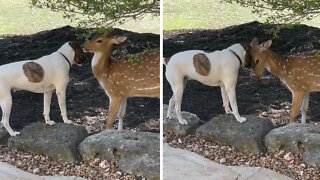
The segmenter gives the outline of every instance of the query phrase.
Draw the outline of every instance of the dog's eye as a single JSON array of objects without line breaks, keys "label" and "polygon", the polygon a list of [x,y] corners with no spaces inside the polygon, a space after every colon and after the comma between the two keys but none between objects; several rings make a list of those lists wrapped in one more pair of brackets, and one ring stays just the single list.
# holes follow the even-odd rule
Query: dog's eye
[{"label": "dog's eye", "polygon": [[96,43],[100,43],[104,42],[100,39],[96,41],[98,42]]}]

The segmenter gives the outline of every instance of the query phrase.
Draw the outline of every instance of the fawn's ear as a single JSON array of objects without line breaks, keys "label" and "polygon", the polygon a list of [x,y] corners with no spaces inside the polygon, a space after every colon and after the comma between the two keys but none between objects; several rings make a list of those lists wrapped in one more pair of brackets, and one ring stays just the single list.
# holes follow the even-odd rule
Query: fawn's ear
[{"label": "fawn's ear", "polygon": [[111,31],[108,31],[108,30],[104,32],[103,35],[103,36],[107,38],[111,36]]},{"label": "fawn's ear", "polygon": [[127,37],[123,36],[118,36],[120,37],[114,37],[113,39],[113,43],[116,44],[120,44],[124,42],[125,40],[126,42]]},{"label": "fawn's ear", "polygon": [[261,46],[267,49],[269,49],[271,47],[272,41],[273,40],[267,40],[269,41],[266,41],[260,45],[263,45]]},{"label": "fawn's ear", "polygon": [[260,45],[259,44],[258,38],[256,37],[251,41],[250,46],[253,47]]}]

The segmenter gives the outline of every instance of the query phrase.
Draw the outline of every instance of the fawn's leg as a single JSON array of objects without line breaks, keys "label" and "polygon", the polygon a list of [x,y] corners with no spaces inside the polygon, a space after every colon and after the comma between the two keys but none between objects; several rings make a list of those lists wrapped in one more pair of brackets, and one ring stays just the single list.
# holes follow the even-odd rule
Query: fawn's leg
[{"label": "fawn's leg", "polygon": [[293,92],[292,95],[293,95],[292,106],[290,117],[290,122],[292,123],[296,121],[296,118],[298,114],[299,110],[301,107],[303,99],[305,95],[305,92],[296,91],[298,92]]},{"label": "fawn's leg", "polygon": [[108,98],[110,99],[109,110],[107,120],[107,127],[108,129],[112,129],[114,120],[115,120],[116,116],[118,113],[120,106],[121,103],[123,99],[123,97],[119,97],[111,96]]},{"label": "fawn's leg", "polygon": [[301,123],[305,124],[306,122],[307,112],[308,108],[309,100],[310,93],[308,93],[304,96],[302,104],[300,111],[301,110],[302,117],[301,119]]},{"label": "fawn's leg", "polygon": [[125,115],[126,111],[127,102],[127,98],[124,98],[121,103],[120,106],[119,113],[118,111],[117,117],[119,122],[118,125],[118,130],[122,130],[123,128],[123,119]]}]

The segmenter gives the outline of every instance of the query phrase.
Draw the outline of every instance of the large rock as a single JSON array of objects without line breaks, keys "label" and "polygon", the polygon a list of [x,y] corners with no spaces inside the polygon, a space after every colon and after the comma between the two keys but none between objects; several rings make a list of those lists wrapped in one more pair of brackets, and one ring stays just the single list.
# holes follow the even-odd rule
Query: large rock
[{"label": "large rock", "polygon": [[0,125],[0,144],[7,144],[7,141],[10,136],[10,135],[7,131],[2,124],[1,122]]},{"label": "large rock", "polygon": [[294,153],[302,153],[303,161],[311,165],[320,167],[320,125],[310,124],[291,123],[282,127],[272,130],[265,138],[265,143],[268,150],[272,152],[282,150],[288,151]]},{"label": "large rock", "polygon": [[200,119],[194,114],[188,112],[182,111],[182,114],[181,114],[184,119],[188,121],[188,125],[183,125],[179,124],[179,122],[175,114],[173,119],[170,120],[166,118],[167,115],[168,105],[164,104],[163,107],[163,131],[166,132],[171,132],[179,136],[185,136],[190,134],[194,134],[196,129],[200,126]]},{"label": "large rock", "polygon": [[79,148],[82,158],[86,160],[91,159],[98,157],[101,159],[105,159],[110,161],[114,160],[118,161],[119,168],[128,173],[135,174],[140,174],[147,177],[151,179],[160,179],[160,143],[159,134],[147,132],[138,132],[124,131],[110,130],[106,130],[96,134],[88,137],[81,143]]},{"label": "large rock", "polygon": [[20,136],[10,137],[8,140],[8,146],[16,148],[16,149],[45,155],[55,160],[62,161],[70,162],[75,161],[78,153],[77,149],[79,144],[88,136],[87,130],[81,126],[73,125],[62,123],[58,123],[52,126],[47,125],[43,123],[35,123],[25,127],[21,132]]},{"label": "large rock", "polygon": [[253,153],[257,154],[266,151],[263,141],[265,136],[274,128],[272,122],[267,119],[254,116],[254,115],[245,116],[248,120],[244,123],[238,123],[233,115],[221,115],[214,118],[205,124],[201,126],[196,130],[196,134],[197,138],[205,139],[209,141],[232,146],[243,152],[248,153]]}]

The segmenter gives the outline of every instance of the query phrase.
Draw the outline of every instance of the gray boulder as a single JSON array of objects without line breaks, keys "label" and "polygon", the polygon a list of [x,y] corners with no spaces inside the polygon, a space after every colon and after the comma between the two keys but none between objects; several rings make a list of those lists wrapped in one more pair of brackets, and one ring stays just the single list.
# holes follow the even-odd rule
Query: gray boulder
[{"label": "gray boulder", "polygon": [[1,122],[0,125],[0,144],[7,144],[7,141],[10,136],[10,135],[7,131],[2,124]]},{"label": "gray boulder", "polygon": [[265,138],[265,143],[268,150],[272,152],[282,150],[289,152],[296,153],[302,153],[303,161],[308,164],[315,166],[320,167],[320,125],[295,123],[291,123],[282,127],[272,130]]},{"label": "gray boulder", "polygon": [[163,107],[163,131],[166,132],[171,132],[179,136],[185,136],[190,134],[194,134],[196,129],[200,126],[200,119],[194,114],[188,112],[182,111],[182,114],[181,114],[184,119],[188,121],[188,125],[183,125],[179,124],[179,122],[176,116],[176,114],[173,119],[170,120],[166,118],[168,107],[168,105],[164,104]]},{"label": "gray boulder", "polygon": [[63,123],[58,123],[52,126],[47,125],[44,123],[35,123],[25,127],[18,136],[8,138],[8,146],[21,150],[30,152],[38,154],[42,154],[47,156],[55,160],[62,161],[70,162],[75,161],[78,153],[78,146],[88,135],[87,131],[84,127],[80,126],[67,124]]},{"label": "gray boulder", "polygon": [[247,117],[247,121],[243,123],[238,123],[233,115],[221,115],[214,118],[205,124],[199,127],[196,131],[196,137],[198,138],[207,140],[212,142],[216,142],[225,145],[229,145],[234,147],[243,152],[248,153],[253,153],[257,154],[266,151],[266,149],[263,142],[265,135],[269,133],[274,127],[271,121],[267,119],[258,117],[253,115],[245,116]]},{"label": "gray boulder", "polygon": [[85,160],[93,159],[97,157],[101,159],[105,159],[110,161],[114,160],[118,161],[119,168],[124,171],[128,173],[135,174],[140,174],[147,177],[151,179],[160,179],[160,141],[159,134],[147,132],[138,132],[124,131],[110,130],[106,130],[96,134],[88,137],[80,144],[79,149],[81,156]]}]

